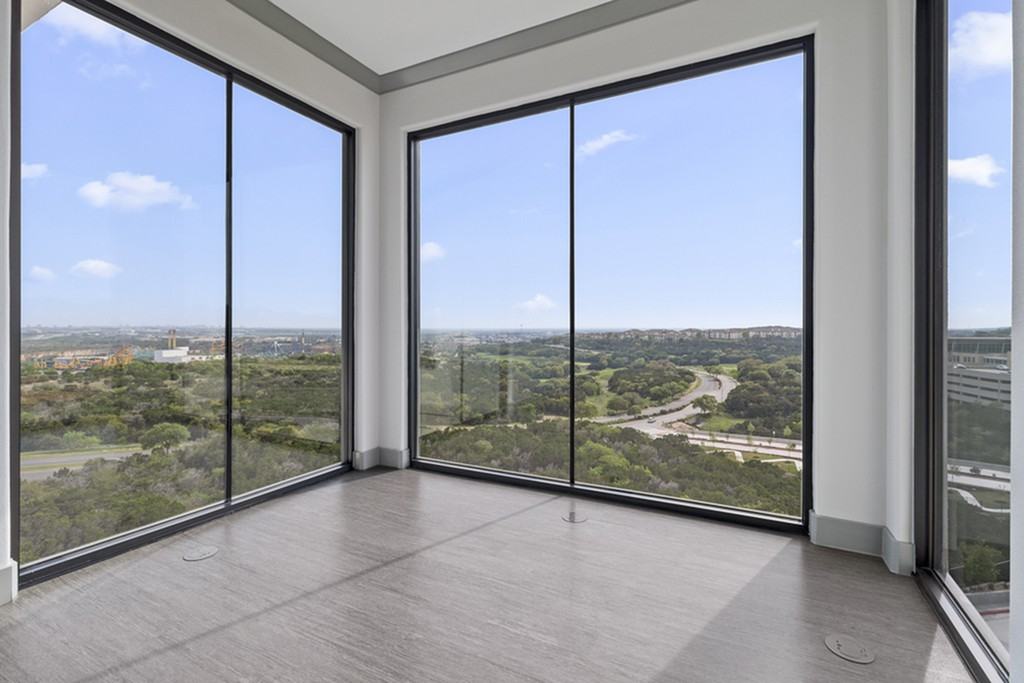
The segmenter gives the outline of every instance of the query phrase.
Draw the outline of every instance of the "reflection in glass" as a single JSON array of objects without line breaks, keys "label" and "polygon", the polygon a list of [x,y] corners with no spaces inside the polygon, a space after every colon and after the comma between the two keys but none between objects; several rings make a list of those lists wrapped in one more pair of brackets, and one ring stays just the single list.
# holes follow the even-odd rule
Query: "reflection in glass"
[{"label": "reflection in glass", "polygon": [[568,477],[569,445],[568,256],[568,111],[563,109],[419,142],[420,249],[420,457],[563,479]]},{"label": "reflection in glass", "polygon": [[987,26],[989,41],[1002,34],[1010,44],[1010,0],[950,0],[948,4],[949,41],[948,90],[948,282],[945,395],[946,421],[945,572],[966,598],[965,602],[997,652],[1006,659],[1009,630],[1011,343],[1011,185],[1009,175],[1011,152],[1011,66],[1008,53],[1005,60],[980,60],[969,44]]},{"label": "reflection in glass", "polygon": [[343,438],[342,297],[342,134],[236,84],[233,91],[233,314],[233,374],[232,493],[241,494],[340,462]]}]

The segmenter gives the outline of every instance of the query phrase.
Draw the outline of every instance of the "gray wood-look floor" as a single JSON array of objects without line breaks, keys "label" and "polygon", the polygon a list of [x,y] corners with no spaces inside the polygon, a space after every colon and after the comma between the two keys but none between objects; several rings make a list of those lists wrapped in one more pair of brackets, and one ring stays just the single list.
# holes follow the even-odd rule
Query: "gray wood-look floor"
[{"label": "gray wood-look floor", "polygon": [[[261,505],[22,592],[16,603],[0,607],[0,681],[476,681],[962,681],[970,678],[911,579],[890,575],[879,560],[810,546],[805,539],[633,508],[409,470],[338,480]],[[854,634],[877,651],[876,663],[865,666],[841,661],[823,648],[823,637],[834,630]],[[182,562],[183,552],[200,544],[216,544],[220,553],[202,562]],[[589,521],[570,525],[561,519],[573,506]]]}]

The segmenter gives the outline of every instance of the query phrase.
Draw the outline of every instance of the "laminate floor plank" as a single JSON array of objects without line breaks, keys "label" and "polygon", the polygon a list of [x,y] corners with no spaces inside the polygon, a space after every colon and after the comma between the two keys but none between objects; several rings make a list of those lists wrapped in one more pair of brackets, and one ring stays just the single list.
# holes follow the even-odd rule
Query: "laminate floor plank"
[{"label": "laminate floor plank", "polygon": [[[277,499],[23,591],[15,603],[0,607],[0,682],[185,681],[719,681],[968,681],[970,677],[911,579],[890,575],[879,559],[813,547],[805,538],[415,470],[405,470],[342,478]],[[854,635],[876,650],[877,662],[866,666],[845,662],[826,651],[822,638],[833,630]],[[202,562],[184,562],[181,554],[201,543],[218,546],[218,554]],[[589,520],[570,525],[561,519],[572,508]]]}]

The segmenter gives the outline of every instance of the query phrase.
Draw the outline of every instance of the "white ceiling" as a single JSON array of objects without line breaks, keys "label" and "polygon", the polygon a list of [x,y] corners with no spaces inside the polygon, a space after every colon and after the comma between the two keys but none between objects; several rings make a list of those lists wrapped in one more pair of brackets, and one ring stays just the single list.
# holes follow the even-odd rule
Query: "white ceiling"
[{"label": "white ceiling", "polygon": [[610,0],[270,0],[277,6],[380,75],[391,72],[603,4]]}]

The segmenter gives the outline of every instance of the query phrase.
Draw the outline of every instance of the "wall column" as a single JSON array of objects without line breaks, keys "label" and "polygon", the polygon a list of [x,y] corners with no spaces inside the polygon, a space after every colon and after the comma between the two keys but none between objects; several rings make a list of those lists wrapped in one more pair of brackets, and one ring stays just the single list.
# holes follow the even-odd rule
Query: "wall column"
[{"label": "wall column", "polygon": [[0,227],[0,309],[0,605],[13,600],[17,590],[17,565],[11,557],[11,539],[10,460],[13,456],[10,449],[10,413],[8,401],[10,394],[11,368],[9,362],[10,317],[9,296],[9,234],[11,199],[11,179],[14,169],[11,164],[11,75],[13,13],[18,6],[17,0],[0,0],[0,92]]}]

